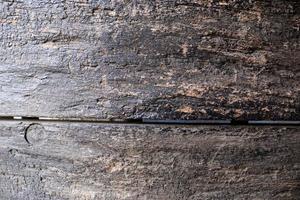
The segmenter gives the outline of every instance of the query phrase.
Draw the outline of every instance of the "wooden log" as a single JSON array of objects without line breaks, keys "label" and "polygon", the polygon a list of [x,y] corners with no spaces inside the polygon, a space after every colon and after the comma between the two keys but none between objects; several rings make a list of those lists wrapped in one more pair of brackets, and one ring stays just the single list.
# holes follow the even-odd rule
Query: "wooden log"
[{"label": "wooden log", "polygon": [[130,0],[126,1],[107,0],[103,1],[91,0],[83,1],[75,0],[41,0],[19,1],[0,0],[0,115],[23,116],[100,118],[203,119],[237,119],[300,120],[300,83],[299,15],[300,5],[299,0],[255,1],[232,1],[179,0],[167,1]]},{"label": "wooden log", "polygon": [[17,122],[1,122],[0,124],[0,189],[1,199],[19,199],[26,200],[49,199],[107,200],[124,199],[179,200],[186,199],[190,200],[203,199],[274,199],[295,200],[299,198],[300,148],[300,127],[290,127],[246,126],[242,127],[230,126],[172,126],[100,124],[83,123]]}]

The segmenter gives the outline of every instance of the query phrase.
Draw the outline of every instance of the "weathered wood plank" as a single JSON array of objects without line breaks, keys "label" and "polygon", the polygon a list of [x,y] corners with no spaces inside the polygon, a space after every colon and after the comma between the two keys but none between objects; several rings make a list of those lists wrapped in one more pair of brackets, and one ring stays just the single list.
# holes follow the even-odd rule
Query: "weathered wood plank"
[{"label": "weathered wood plank", "polygon": [[[299,182],[300,164],[300,127],[262,127],[208,126],[171,126],[99,124],[75,123],[55,123],[5,122],[1,121],[0,126],[0,189],[1,199],[19,200],[56,199],[75,199],[85,200],[96,199],[136,199],[192,200],[205,199],[298,199],[300,194]],[[25,131],[29,144],[24,138]]]},{"label": "weathered wood plank", "polygon": [[0,0],[0,115],[114,118],[200,119],[221,119],[225,118],[248,119],[280,119],[289,120],[300,119],[300,83],[299,12],[300,8],[298,0],[256,1],[226,1],[184,0],[161,1],[138,0],[122,1],[108,0],[102,1],[46,0],[14,1]]}]

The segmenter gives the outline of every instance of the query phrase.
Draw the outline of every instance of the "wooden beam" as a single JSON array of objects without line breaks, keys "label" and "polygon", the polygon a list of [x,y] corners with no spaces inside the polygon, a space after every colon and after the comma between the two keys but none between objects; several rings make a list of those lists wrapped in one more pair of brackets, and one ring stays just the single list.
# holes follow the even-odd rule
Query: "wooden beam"
[{"label": "wooden beam", "polygon": [[40,123],[1,121],[0,126],[0,193],[2,199],[21,199],[25,200],[38,199],[103,199],[107,200],[120,199],[158,199],[174,200],[191,199],[281,199],[290,200],[299,198],[300,148],[300,127],[267,127],[245,126],[241,127],[229,126],[204,126],[140,125],[77,123],[44,122]]},{"label": "wooden beam", "polygon": [[30,1],[0,1],[0,116],[15,116],[72,117],[105,119],[114,118],[191,119],[227,119],[231,118],[243,120],[300,120],[299,90],[300,91],[299,7],[299,0],[257,1],[150,1],[146,0],[120,1],[88,1],[32,0]]}]

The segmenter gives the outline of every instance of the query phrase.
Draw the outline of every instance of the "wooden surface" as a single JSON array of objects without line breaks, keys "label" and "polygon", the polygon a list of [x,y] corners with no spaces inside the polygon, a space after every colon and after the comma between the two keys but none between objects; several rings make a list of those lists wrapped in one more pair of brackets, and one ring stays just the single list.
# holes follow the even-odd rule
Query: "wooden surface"
[{"label": "wooden surface", "polygon": [[[300,0],[215,0],[50,0],[0,0],[0,200],[156,200],[257,199],[298,200],[300,195],[300,126],[195,126],[161,125],[101,123],[75,123],[65,119],[73,117],[77,120],[106,119],[200,119],[219,120],[226,119],[249,120],[300,120]],[[24,116],[57,118],[57,122],[2,120],[7,116]]]},{"label": "wooden surface", "polygon": [[0,189],[1,199],[18,200],[62,199],[85,200],[103,199],[108,200],[119,199],[138,200],[142,199],[161,200],[237,199],[267,199],[294,200],[299,199],[300,191],[299,184],[300,162],[300,127],[288,127],[246,126],[242,127],[226,126],[175,126],[99,124],[79,123],[57,123],[5,122],[1,121],[0,126]]},{"label": "wooden surface", "polygon": [[211,119],[300,120],[300,45],[299,32],[300,14],[299,0],[232,1],[179,0],[165,1],[134,0],[126,1],[107,0],[103,1],[45,0],[15,1],[0,0],[0,115],[20,116],[69,117],[108,119],[108,118],[197,119]]}]

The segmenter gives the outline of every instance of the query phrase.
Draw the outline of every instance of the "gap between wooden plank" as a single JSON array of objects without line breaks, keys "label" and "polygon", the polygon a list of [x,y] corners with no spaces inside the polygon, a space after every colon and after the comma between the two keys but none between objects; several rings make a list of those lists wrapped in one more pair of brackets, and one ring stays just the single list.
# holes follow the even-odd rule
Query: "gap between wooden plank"
[{"label": "gap between wooden plank", "polygon": [[226,120],[167,120],[145,119],[125,119],[127,120],[121,119],[91,119],[69,118],[61,118],[39,117],[35,117],[13,116],[0,116],[0,121],[31,121],[35,122],[39,121],[50,122],[57,122],[80,123],[96,123],[127,124],[155,124],[160,125],[158,124],[171,125],[257,125],[266,125],[279,126],[283,125],[294,126],[300,126],[300,121],[287,121],[279,120],[281,121],[259,120],[236,120],[232,119]]}]

